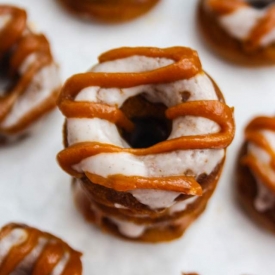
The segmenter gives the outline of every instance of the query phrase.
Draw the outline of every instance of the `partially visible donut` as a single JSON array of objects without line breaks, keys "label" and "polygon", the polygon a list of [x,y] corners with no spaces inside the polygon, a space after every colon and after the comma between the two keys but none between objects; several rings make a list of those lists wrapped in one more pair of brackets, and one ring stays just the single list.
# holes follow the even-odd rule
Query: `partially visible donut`
[{"label": "partially visible donut", "polygon": [[76,201],[87,219],[121,236],[143,241],[159,241],[170,240],[180,236],[188,226],[204,209],[215,188],[221,172],[225,155],[225,149],[231,142],[234,136],[234,121],[232,111],[224,102],[221,92],[215,84],[203,71],[197,53],[189,48],[175,47],[166,49],[150,48],[123,48],[112,50],[99,57],[100,63],[87,73],[76,75],[69,79],[63,87],[59,101],[59,107],[66,118],[64,133],[64,142],[66,147],[57,157],[62,168],[77,179],[74,190]]},{"label": "partially visible donut", "polygon": [[1,80],[0,109],[0,136],[5,139],[18,137],[28,132],[33,124],[44,115],[55,107],[61,83],[59,76],[58,67],[55,63],[51,54],[49,42],[43,34],[36,34],[27,24],[27,15],[25,11],[19,8],[11,6],[0,5],[0,74]]},{"label": "partially visible donut", "polygon": [[275,64],[275,4],[273,0],[200,0],[198,15],[199,24],[203,35],[216,52],[230,61],[244,65],[271,65]]},{"label": "partially visible donut", "polygon": [[3,227],[0,231],[0,274],[7,275],[7,274],[46,275],[50,274],[55,275],[81,275],[82,273],[81,253],[74,250],[63,241],[60,239],[48,233],[43,232],[28,226],[20,224],[11,223]]},{"label": "partially visible donut", "polygon": [[77,15],[94,20],[110,23],[117,23],[126,21],[131,20],[142,15],[147,12],[155,6],[160,0],[142,0],[144,1],[136,0],[100,0],[102,1],[94,0],[77,0],[79,1],[71,0],[59,0],[69,11]]},{"label": "partially visible donut", "polygon": [[264,226],[275,233],[275,117],[255,117],[247,126],[245,132],[245,137],[246,141],[242,148],[239,158],[238,167],[238,196],[244,207],[249,213],[259,224]]}]

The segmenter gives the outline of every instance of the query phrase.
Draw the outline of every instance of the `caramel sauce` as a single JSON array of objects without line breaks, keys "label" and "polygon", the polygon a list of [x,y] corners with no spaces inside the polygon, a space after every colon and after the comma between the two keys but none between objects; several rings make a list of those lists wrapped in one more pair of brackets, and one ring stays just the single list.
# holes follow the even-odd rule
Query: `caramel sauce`
[{"label": "caramel sauce", "polygon": [[248,6],[247,2],[243,0],[206,0],[207,4],[217,13],[222,15],[231,13],[235,11],[237,9]]},{"label": "caramel sauce", "polygon": [[[271,117],[257,117],[251,121],[245,130],[245,135],[247,142],[253,143],[265,151],[270,157],[270,165],[275,173],[275,152],[266,139],[260,132],[262,130],[266,130],[275,131],[275,118]],[[275,184],[274,179],[270,178],[265,172],[265,169],[262,169],[257,159],[253,155],[249,154],[242,158],[242,163],[248,166],[257,176],[266,187],[275,194]]]},{"label": "caramel sauce", "polygon": [[[34,76],[44,67],[53,62],[49,44],[45,36],[40,34],[34,34],[31,30],[27,28],[27,16],[24,10],[11,6],[0,5],[0,15],[10,15],[11,18],[5,27],[0,32],[0,61],[5,55],[9,54],[9,72],[11,76],[16,75],[23,61],[31,54],[36,54],[36,59],[28,69],[12,87],[12,89],[4,93],[4,96],[0,97],[0,122],[3,121],[12,109],[19,97],[24,94],[24,93],[30,84]],[[0,127],[0,133],[9,134],[14,134],[23,130],[38,117],[55,107],[55,101],[58,94],[58,90],[45,101],[28,113],[14,125],[10,127]]]},{"label": "caramel sauce", "polygon": [[47,240],[47,243],[33,266],[29,268],[32,272],[28,274],[37,275],[50,274],[66,252],[69,254],[69,259],[61,275],[66,275],[73,274],[78,275],[82,274],[82,264],[80,258],[82,254],[78,252],[69,247],[67,244],[60,239],[48,233],[42,232],[34,228],[19,224],[12,224],[7,225],[1,229],[0,234],[0,244],[4,237],[8,235],[15,229],[21,229],[25,231],[27,235],[27,239],[22,243],[18,245],[14,245],[10,250],[5,258],[0,263],[0,275],[4,275],[9,274],[16,271],[20,264],[37,245],[40,238],[43,238]]},{"label": "caramel sauce", "polygon": [[[114,111],[116,107],[110,107],[113,111],[109,112],[105,104],[89,102],[75,102],[74,99],[79,92],[83,89],[90,86],[98,86],[106,88],[127,88],[140,85],[166,83],[170,83],[178,80],[191,78],[202,71],[201,64],[196,52],[188,48],[178,47],[164,49],[150,48],[121,48],[106,53],[99,57],[99,61],[102,62],[129,57],[135,55],[139,55],[156,58],[168,58],[175,61],[173,64],[151,71],[136,73],[98,73],[90,72],[73,76],[65,84],[61,92],[59,99],[59,107],[62,112],[67,118],[78,117],[84,117],[88,118],[97,117],[101,117],[120,126],[123,125],[130,131],[132,126],[127,120],[127,116],[122,116],[121,112]],[[227,147],[233,139],[234,133],[234,122],[231,108],[219,101],[212,100],[185,102],[167,109],[165,115],[167,119],[172,120],[182,116],[194,116],[207,118],[214,121],[219,124],[221,129],[219,133],[205,135],[185,136],[160,142],[150,147],[137,149],[133,148],[121,148],[113,145],[94,142],[83,142],[72,145],[60,152],[57,157],[60,165],[65,171],[75,177],[80,177],[84,175],[75,171],[72,166],[79,163],[86,158],[103,153],[127,153],[139,156],[166,153],[178,150],[203,149],[222,149]],[[127,177],[123,175],[114,175],[104,178],[86,171],[85,174],[92,182],[119,191],[127,191],[137,189],[157,189],[181,192],[190,195],[202,195],[202,188],[193,176],[175,176],[155,178],[146,178],[137,176]],[[79,114],[75,111],[81,109]]]},{"label": "caramel sauce", "polygon": [[[260,46],[260,42],[263,37],[275,28],[275,5],[270,5],[264,17],[259,20],[256,25],[251,32],[248,38],[246,38],[244,42],[244,46],[247,51],[252,51],[257,50]],[[232,13],[241,8],[248,7],[253,7],[253,3],[250,3],[244,0],[209,0],[208,3],[215,13],[222,15],[228,14]]]}]

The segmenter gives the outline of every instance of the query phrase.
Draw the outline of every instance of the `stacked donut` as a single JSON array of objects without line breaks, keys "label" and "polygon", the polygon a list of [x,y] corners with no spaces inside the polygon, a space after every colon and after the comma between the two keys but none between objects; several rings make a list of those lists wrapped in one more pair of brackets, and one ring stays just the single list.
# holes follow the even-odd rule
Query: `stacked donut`
[{"label": "stacked donut", "polygon": [[234,62],[250,65],[269,65],[275,63],[275,6],[272,0],[256,1],[258,0],[201,0],[199,11],[199,20],[202,31],[207,39],[217,52]]},{"label": "stacked donut", "polygon": [[57,275],[69,275],[71,274],[78,275],[82,274],[82,266],[80,258],[81,254],[69,247],[66,243],[52,235],[24,225],[18,224],[9,224],[1,229],[0,234],[0,274],[21,274],[44,275],[48,274]]},{"label": "stacked donut", "polygon": [[56,106],[56,101],[60,86],[60,82],[58,68],[53,59],[50,49],[49,43],[44,35],[34,33],[27,24],[27,16],[25,11],[16,7],[0,5],[0,74],[4,81],[3,87],[1,87],[0,104],[0,136],[7,138],[20,136],[30,130],[30,126],[40,117]]},{"label": "stacked donut", "polygon": [[240,158],[242,165],[239,166],[238,171],[239,178],[238,183],[239,196],[241,201],[245,207],[256,220],[274,232],[275,232],[275,218],[274,214],[275,206],[275,131],[275,117],[257,117],[251,121],[245,130],[246,142],[241,153]]},{"label": "stacked donut", "polygon": [[150,48],[123,48],[112,50],[100,56],[98,64],[90,72],[73,76],[65,84],[60,95],[59,106],[63,114],[67,117],[64,132],[65,149],[59,153],[58,160],[62,168],[76,178],[74,182],[75,200],[87,219],[96,223],[105,229],[124,237],[145,241],[163,241],[180,237],[186,228],[204,209],[209,198],[214,190],[222,169],[226,148],[232,141],[234,134],[234,123],[231,109],[224,103],[222,95],[216,85],[204,72],[196,52],[188,48],[175,47],[166,49]]}]

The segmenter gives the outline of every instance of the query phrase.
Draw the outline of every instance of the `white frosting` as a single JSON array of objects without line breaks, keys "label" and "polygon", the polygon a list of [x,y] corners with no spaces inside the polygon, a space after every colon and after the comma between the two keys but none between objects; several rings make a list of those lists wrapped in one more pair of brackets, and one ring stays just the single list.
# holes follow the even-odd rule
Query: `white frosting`
[{"label": "white frosting", "polygon": [[67,252],[66,251],[63,255],[63,256],[56,266],[54,268],[50,275],[61,275],[65,268],[70,258],[70,254]]},{"label": "white frosting", "polygon": [[267,46],[273,43],[274,43],[275,39],[275,26],[271,31],[264,36],[262,37],[261,41],[261,45],[263,46]]},{"label": "white frosting", "polygon": [[134,190],[129,192],[135,197],[135,198],[141,202],[146,205],[151,205],[149,206],[153,209],[164,208],[169,207],[175,203],[174,200],[178,197],[180,193],[176,192],[172,192],[159,190],[148,190],[144,189],[146,190]]},{"label": "white frosting", "polygon": [[111,61],[103,62],[96,65],[91,69],[91,71],[96,72],[104,72],[108,73],[115,72],[141,72],[153,70],[172,64],[174,61],[170,59],[164,58],[150,58],[143,56],[132,56],[123,59],[119,59]]},{"label": "white frosting", "polygon": [[0,16],[0,31],[10,22],[11,18],[12,18],[10,14],[4,14]]},{"label": "white frosting", "polygon": [[[253,143],[248,143],[248,153],[252,155],[256,158],[261,170],[271,179],[274,179],[274,186],[275,184],[275,173],[270,163],[271,159],[269,154],[264,150]],[[254,175],[257,182],[258,190],[257,196],[254,203],[255,208],[260,212],[263,212],[273,207],[275,203],[275,195],[271,191],[266,188],[262,182],[258,179],[257,175]],[[268,130],[263,130],[259,132],[264,136],[264,137],[273,149],[275,152],[275,132]]]},{"label": "white frosting", "polygon": [[37,244],[31,251],[22,261],[10,275],[24,275],[31,274],[33,267],[35,263],[38,259],[42,252],[47,242],[47,239],[46,239],[42,237],[41,239],[40,237]]},{"label": "white frosting", "polygon": [[110,220],[115,224],[116,224],[120,233],[130,238],[137,238],[141,236],[147,228],[149,226],[143,225],[139,225],[132,222],[124,221],[117,219],[112,217],[112,218],[109,217]]},{"label": "white frosting", "polygon": [[[154,155],[138,156],[126,153],[103,153],[87,158],[72,167],[79,172],[90,172],[105,177],[112,175],[121,174],[129,176],[156,177],[174,176],[192,172],[191,173],[196,177],[203,173],[210,174],[224,156],[224,150],[182,150]],[[143,85],[124,89],[112,88],[88,87],[82,90],[74,100],[77,101],[103,102],[114,106],[121,107],[126,99],[142,93],[148,100],[155,103],[160,102],[169,107],[182,103],[182,92],[187,91],[191,94],[188,101],[203,100],[217,100],[215,89],[210,79],[202,72],[191,78],[166,84],[150,85]],[[70,145],[80,142],[90,141],[110,144],[125,148],[130,148],[129,144],[120,136],[116,126],[108,121],[97,118],[84,119],[70,118],[67,122],[68,141]],[[170,59],[156,58],[152,58],[141,56],[135,56],[127,58],[103,63],[94,67],[92,71],[101,72],[137,72],[154,70],[172,63]],[[183,136],[194,135],[204,135],[212,133],[216,133],[220,131],[220,127],[214,122],[204,118],[188,116],[175,119],[172,125],[172,131],[167,140]],[[153,209],[167,207],[171,206],[179,193],[175,193],[171,196],[171,192],[159,191],[157,197],[156,190],[136,190],[130,192],[142,203],[148,205]]]},{"label": "white frosting", "polygon": [[265,15],[265,11],[263,10],[258,10],[251,7],[243,7],[245,8],[240,8],[233,12],[232,13],[221,16],[219,19],[220,24],[227,30],[229,34],[236,38],[243,40],[245,40],[250,34],[252,30],[256,25],[261,18]]},{"label": "white frosting", "polygon": [[[60,85],[59,73],[56,64],[52,63],[39,71],[33,78],[30,84],[25,92],[18,98],[11,111],[1,123],[1,127],[8,128],[6,127],[11,127],[15,124],[28,113],[50,97],[52,93],[56,91]],[[23,63],[22,67],[21,67],[23,71],[26,70],[26,63]],[[33,60],[34,56],[35,55],[31,55],[26,61]]]},{"label": "white frosting", "polygon": [[169,210],[169,212],[171,215],[178,212],[181,212],[187,209],[187,207],[195,202],[198,198],[198,196],[195,196],[191,197],[185,200],[176,202]]},{"label": "white frosting", "polygon": [[[262,9],[257,9],[250,6],[242,7],[229,14],[222,15],[217,18],[221,26],[233,37],[240,40],[246,40],[250,35],[252,31],[258,23],[260,19],[266,16],[268,8]],[[274,29],[261,38],[259,45],[264,47],[269,45],[275,42],[275,25]]]},{"label": "white frosting", "polygon": [[6,235],[2,240],[1,238],[0,247],[0,266],[4,259],[8,254],[10,250],[13,246],[19,245],[26,241],[26,240],[28,236],[25,230],[21,229],[14,229],[9,233],[11,234]]},{"label": "white frosting", "polygon": [[128,209],[128,208],[118,203],[114,203],[114,207],[120,209]]},{"label": "white frosting", "polygon": [[264,212],[274,207],[275,203],[275,197],[273,193],[268,189],[265,186],[260,180],[256,178],[257,184],[257,196],[254,202],[254,207],[260,212]]}]

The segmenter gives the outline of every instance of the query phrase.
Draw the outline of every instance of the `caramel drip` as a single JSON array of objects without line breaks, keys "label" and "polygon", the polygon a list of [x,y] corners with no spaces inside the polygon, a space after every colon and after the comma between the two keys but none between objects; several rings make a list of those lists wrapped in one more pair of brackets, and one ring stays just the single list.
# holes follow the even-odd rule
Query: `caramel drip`
[{"label": "caramel drip", "polygon": [[10,234],[13,230],[17,229],[21,229],[25,231],[27,235],[27,239],[22,243],[18,245],[13,245],[8,254],[5,258],[0,260],[0,275],[10,274],[16,270],[24,260],[38,244],[39,239],[45,239],[47,242],[38,258],[34,264],[34,266],[26,267],[27,269],[32,271],[28,274],[37,275],[42,275],[51,274],[54,268],[59,262],[62,258],[65,253],[69,253],[69,259],[61,275],[70,274],[78,275],[82,274],[82,265],[80,259],[81,253],[78,252],[69,247],[67,244],[60,239],[48,233],[42,232],[34,228],[19,224],[9,224],[1,229],[0,234],[0,246],[2,240]]},{"label": "caramel drip", "polygon": [[206,0],[208,5],[217,13],[221,15],[229,14],[240,8],[246,7],[249,5],[243,0],[229,0],[231,1],[225,0]]},{"label": "caramel drip", "polygon": [[[99,61],[104,62],[136,55],[158,58],[168,58],[175,61],[174,63],[165,67],[151,71],[136,73],[97,73],[91,72],[74,76],[69,79],[64,86],[61,92],[59,100],[59,107],[62,112],[67,118],[78,117],[86,118],[99,117],[114,123],[118,126],[124,125],[126,129],[131,130],[131,126],[125,115],[122,115],[116,107],[106,107],[105,104],[89,102],[75,102],[74,99],[81,90],[90,86],[98,86],[106,88],[127,88],[140,85],[165,83],[169,83],[183,79],[191,78],[202,71],[200,62],[198,58],[197,53],[188,48],[178,47],[165,49],[149,48],[121,48],[106,53],[99,57]],[[155,154],[167,153],[178,150],[203,149],[222,149],[227,147],[232,141],[234,134],[234,122],[232,114],[232,109],[222,102],[208,100],[210,101],[200,101],[186,102],[167,109],[165,116],[171,120],[183,116],[191,116],[204,117],[214,121],[219,124],[221,129],[219,133],[206,135],[186,136],[160,142],[148,148],[137,149],[129,148],[121,148],[113,145],[94,142],[82,142],[70,146],[59,153],[57,158],[60,165],[66,172],[76,177],[80,177],[84,174],[76,172],[73,166],[80,163],[84,159],[103,153],[127,153],[139,156]],[[131,177],[127,177],[122,175],[113,175],[106,178],[84,171],[86,175],[93,183],[102,185],[120,191],[127,191],[137,189],[155,189],[175,191],[193,195],[202,195],[201,187],[197,182],[194,177],[187,176],[173,177],[147,178],[135,176]]]},{"label": "caramel drip", "polygon": [[266,15],[258,22],[250,34],[249,38],[248,39],[248,47],[252,49],[256,49],[260,43],[261,39],[271,31],[275,28],[275,5],[272,5],[267,11]]},{"label": "caramel drip", "polygon": [[[0,97],[0,122],[3,121],[12,109],[19,97],[23,95],[32,81],[33,77],[44,67],[53,62],[53,60],[50,49],[49,43],[44,35],[31,33],[33,32],[27,28],[26,15],[25,11],[15,7],[9,6],[4,6],[0,5],[0,15],[10,15],[11,18],[5,27],[0,32],[0,39],[1,43],[0,48],[0,61],[7,53],[9,56],[9,71],[12,78],[16,74],[23,63],[30,54],[36,54],[36,59],[32,64],[16,83],[11,90],[7,91],[5,96]],[[49,97],[49,102],[45,102],[39,105],[40,111],[36,110],[28,114],[10,128],[0,127],[0,132],[11,134],[21,131],[29,124],[35,120],[38,116],[43,114],[45,111],[54,107],[53,101]],[[55,100],[57,96],[57,92],[51,95]]]},{"label": "caramel drip", "polygon": [[[270,157],[270,165],[275,173],[275,152],[269,143],[260,131],[265,130],[275,131],[275,118],[271,117],[257,117],[251,121],[245,130],[245,135],[247,142],[253,143],[265,151]],[[253,172],[261,181],[268,189],[275,193],[275,183],[273,179],[267,175],[265,168],[259,162],[256,157],[251,154],[248,154],[242,159],[242,163],[248,166]]]},{"label": "caramel drip", "polygon": [[[270,32],[275,28],[275,6],[271,5],[268,9],[265,15],[260,19],[252,30],[248,37],[243,41],[245,42],[244,46],[246,50],[251,51],[258,49],[260,46],[260,42],[263,37]],[[208,3],[215,12],[220,15],[230,14],[241,8],[248,7],[250,6],[246,1],[242,0],[209,0]]]}]

